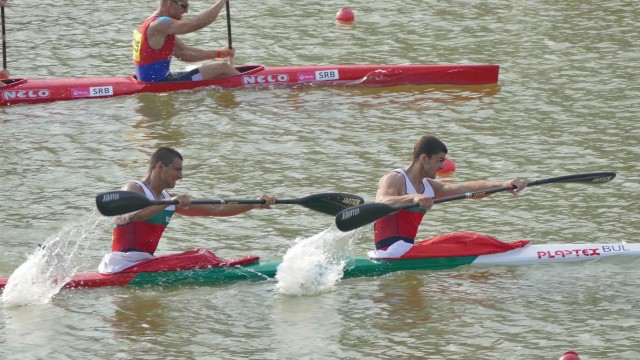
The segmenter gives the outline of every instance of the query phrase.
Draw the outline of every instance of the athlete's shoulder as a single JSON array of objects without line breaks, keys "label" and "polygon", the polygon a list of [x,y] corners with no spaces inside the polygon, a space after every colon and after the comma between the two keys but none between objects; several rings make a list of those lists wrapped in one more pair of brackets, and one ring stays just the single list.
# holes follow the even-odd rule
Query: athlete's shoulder
[{"label": "athlete's shoulder", "polygon": [[133,181],[126,183],[122,188],[122,190],[127,191],[133,191],[141,193],[144,193],[144,189],[140,182],[138,181]]},{"label": "athlete's shoulder", "polygon": [[397,170],[393,170],[386,173],[381,177],[381,180],[386,179],[404,178],[404,175],[396,169]]},{"label": "athlete's shoulder", "polygon": [[400,191],[400,189],[404,189],[405,183],[405,179],[403,174],[393,171],[387,173],[381,177],[378,184],[379,188],[394,189]]}]

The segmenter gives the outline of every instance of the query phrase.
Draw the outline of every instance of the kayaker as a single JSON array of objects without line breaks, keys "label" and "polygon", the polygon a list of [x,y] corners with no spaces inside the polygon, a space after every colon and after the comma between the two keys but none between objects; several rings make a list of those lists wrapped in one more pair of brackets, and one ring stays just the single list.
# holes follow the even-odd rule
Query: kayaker
[{"label": "kayaker", "polygon": [[268,208],[275,203],[276,198],[269,195],[263,195],[258,199],[266,199],[265,205],[216,204],[207,205],[203,204],[192,205],[190,197],[185,194],[170,193],[166,191],[175,187],[177,181],[183,178],[183,157],[178,151],[167,147],[162,147],[155,151],[150,160],[148,174],[143,180],[130,182],[123,186],[122,190],[137,192],[143,194],[150,200],[166,199],[177,200],[180,204],[171,206],[161,205],[150,206],[135,212],[119,216],[114,219],[116,226],[113,231],[112,252],[104,256],[97,271],[104,274],[115,273],[146,260],[153,259],[161,237],[174,213],[190,216],[234,216],[258,208]]},{"label": "kayaker", "polygon": [[433,199],[479,191],[486,189],[507,186],[515,187],[510,192],[515,195],[520,192],[527,186],[527,182],[520,178],[504,181],[473,181],[457,184],[446,184],[435,180],[438,170],[443,168],[446,155],[448,151],[446,146],[438,137],[431,135],[425,135],[415,144],[412,161],[408,167],[404,169],[400,168],[384,175],[379,181],[376,197],[376,202],[384,203],[394,206],[399,206],[407,204],[418,203],[421,207],[399,211],[374,222],[374,237],[376,250],[369,253],[370,257],[381,258],[424,257],[420,255],[428,255],[428,246],[421,250],[420,242],[414,242],[420,224],[426,211],[430,211],[434,204]]},{"label": "kayaker", "polygon": [[182,19],[182,15],[188,12],[189,5],[188,0],[160,0],[159,7],[134,33],[133,42],[133,57],[137,78],[142,81],[147,82],[176,81],[194,81],[211,79],[239,74],[237,70],[230,64],[226,62],[215,62],[202,65],[189,71],[171,72],[170,67],[172,56],[185,62],[198,62],[220,58],[234,57],[235,50],[227,48],[206,50],[186,45],[175,36],[191,33],[210,25],[216,18],[228,0],[219,0],[215,5],[193,17]]}]

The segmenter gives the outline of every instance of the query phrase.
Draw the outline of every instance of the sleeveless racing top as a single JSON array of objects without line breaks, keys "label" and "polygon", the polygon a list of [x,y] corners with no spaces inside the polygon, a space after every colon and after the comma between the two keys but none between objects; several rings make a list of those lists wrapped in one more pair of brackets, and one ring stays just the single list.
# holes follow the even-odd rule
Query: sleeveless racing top
[{"label": "sleeveless racing top", "polygon": [[138,80],[146,82],[155,82],[162,81],[170,72],[170,65],[173,53],[175,42],[175,35],[168,35],[165,39],[163,46],[159,49],[153,49],[148,42],[147,34],[148,28],[152,22],[158,19],[158,16],[153,16],[144,21],[138,30],[134,30],[133,35],[133,58]]},{"label": "sleeveless racing top", "polygon": [[[384,250],[398,241],[404,241],[413,245],[419,226],[425,214],[425,209],[417,208],[410,209],[404,209],[380,219],[374,223],[374,239],[377,250]],[[396,169],[393,171],[403,175],[405,179],[406,189],[406,194],[417,194],[416,190],[403,169]],[[434,197],[434,191],[426,177],[422,182],[424,188],[423,195]]]},{"label": "sleeveless racing top", "polygon": [[[175,211],[175,205],[170,205],[154,215],[150,218],[144,221],[134,222],[116,226],[113,231],[112,252],[128,252],[133,251],[146,252],[153,255],[157,248],[161,237],[171,218]],[[134,181],[143,188],[147,198],[151,200],[155,200],[153,193],[141,181]],[[162,194],[164,199],[170,198],[169,193],[163,190]]]}]

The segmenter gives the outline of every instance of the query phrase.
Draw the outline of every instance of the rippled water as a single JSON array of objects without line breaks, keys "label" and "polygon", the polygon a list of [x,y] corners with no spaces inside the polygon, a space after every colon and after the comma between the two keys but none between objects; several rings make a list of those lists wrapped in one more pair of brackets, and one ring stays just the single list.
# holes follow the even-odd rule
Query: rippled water
[{"label": "rippled water", "polygon": [[[426,132],[436,132],[447,144],[458,171],[445,181],[525,177],[531,180],[581,172],[616,171],[615,181],[597,186],[567,184],[535,187],[516,199],[502,194],[480,201],[464,201],[439,205],[419,230],[422,238],[453,231],[478,231],[509,241],[529,238],[533,243],[637,242],[640,192],[640,128],[637,123],[640,74],[638,46],[640,7],[637,1],[582,2],[468,1],[348,2],[232,1],[235,64],[297,65],[335,63],[500,63],[499,87],[463,88],[402,87],[386,89],[322,88],[218,91],[210,90],[1,108],[2,181],[6,203],[0,215],[0,274],[8,274],[27,262],[35,243],[60,241],[72,261],[65,265],[91,271],[110,247],[109,221],[94,214],[94,195],[145,175],[147,157],[158,145],[176,146],[185,156],[185,178],[176,188],[198,198],[253,198],[265,191],[288,199],[328,191],[352,192],[373,200],[377,179],[389,169],[408,165],[414,141]],[[323,358],[552,359],[573,348],[585,359],[639,358],[635,304],[640,294],[635,259],[589,263],[510,268],[463,268],[439,272],[398,273],[382,277],[345,280],[309,295],[285,295],[278,280],[207,287],[63,291],[39,304],[39,294],[24,294],[22,305],[3,303],[0,307],[0,354],[7,359],[42,358]],[[130,31],[157,6],[155,2],[15,2],[6,8],[9,68],[15,76],[31,78],[117,75],[130,73]],[[336,246],[342,255],[364,255],[371,247],[370,227],[354,239],[340,238],[331,218],[291,204],[225,219],[176,218],[159,248],[162,253],[206,246],[225,258],[256,254],[265,259],[280,258],[308,238]],[[223,15],[211,28],[183,37],[188,44],[220,47],[226,44],[226,26]],[[333,23],[334,13],[347,4],[357,14],[352,27]],[[192,12],[206,8],[207,2],[191,1]]]}]

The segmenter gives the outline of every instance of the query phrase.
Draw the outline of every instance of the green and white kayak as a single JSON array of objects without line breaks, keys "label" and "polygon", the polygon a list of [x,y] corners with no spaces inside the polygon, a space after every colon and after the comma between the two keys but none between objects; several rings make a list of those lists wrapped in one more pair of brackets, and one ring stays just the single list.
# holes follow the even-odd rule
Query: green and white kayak
[{"label": "green and white kayak", "polygon": [[[354,257],[347,260],[343,268],[342,278],[374,277],[400,271],[420,271],[453,269],[465,265],[500,266],[530,265],[594,260],[617,256],[640,256],[640,244],[636,243],[563,244],[531,245],[525,242],[523,246],[502,252],[476,255],[455,255],[408,259],[378,260],[361,257]],[[107,275],[94,272],[86,272],[78,273],[65,283],[64,288],[89,288],[111,286],[178,286],[212,285],[243,281],[261,281],[276,277],[281,260],[261,262],[258,257],[252,256],[229,260],[220,259],[206,249],[198,249],[189,253],[206,254],[210,259],[212,255],[217,263],[210,263],[203,267],[189,269],[190,264],[172,262],[171,269],[162,266],[162,256],[118,273]],[[0,278],[0,289],[5,287],[9,278]]]}]

